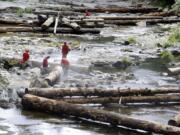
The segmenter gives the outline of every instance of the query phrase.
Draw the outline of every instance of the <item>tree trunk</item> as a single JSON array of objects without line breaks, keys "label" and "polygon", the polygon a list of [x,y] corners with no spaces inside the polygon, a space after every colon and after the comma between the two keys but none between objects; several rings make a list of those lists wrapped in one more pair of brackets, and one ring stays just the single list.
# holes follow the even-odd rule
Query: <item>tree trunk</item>
[{"label": "tree trunk", "polygon": [[[54,29],[52,28],[50,28],[44,31],[45,30],[43,30],[39,27],[33,27],[35,28],[27,27],[2,27],[4,28],[0,27],[0,33],[13,32],[40,32],[49,33],[53,33],[54,31]],[[65,33],[78,34],[90,33],[93,34],[99,34],[100,32],[100,30],[98,29],[86,28],[82,28],[79,30],[74,31],[73,29],[69,28],[57,28],[57,33],[62,33],[67,34]]]},{"label": "tree trunk", "polygon": [[43,30],[45,30],[49,28],[54,22],[55,21],[54,17],[49,17],[41,26]]},{"label": "tree trunk", "polygon": [[58,66],[56,67],[55,67],[45,79],[48,83],[48,84],[52,86],[52,85],[56,83],[56,80],[57,82],[60,78],[61,73],[62,75],[62,67]]},{"label": "tree trunk", "polygon": [[173,118],[168,121],[168,125],[170,125],[180,127],[180,114],[176,115],[173,117]]},{"label": "tree trunk", "polygon": [[154,20],[147,20],[146,23],[148,25],[154,25],[158,23],[168,24],[169,23],[175,23],[180,22],[180,19],[156,19]]},{"label": "tree trunk", "polygon": [[76,16],[81,15],[83,14],[71,11],[60,11],[46,10],[43,10],[39,11],[34,11],[33,14],[37,14],[37,15],[41,14],[46,15],[53,15],[57,16],[58,14],[59,11],[60,16],[68,16],[72,15]]},{"label": "tree trunk", "polygon": [[169,11],[167,12],[157,12],[146,14],[148,16],[159,16],[163,17],[174,16],[175,15],[174,11]]},{"label": "tree trunk", "polygon": [[172,126],[166,125],[161,124],[153,122],[142,120],[137,119],[133,118],[123,115],[112,112],[96,109],[88,108],[81,106],[68,103],[61,101],[52,100],[27,94],[23,97],[22,102],[22,104],[24,108],[29,110],[31,109],[38,110],[44,112],[48,112],[53,113],[59,115],[64,115],[73,116],[81,118],[90,119],[96,121],[98,121],[112,124],[113,125],[119,125],[124,126],[129,128],[138,129],[144,130],[157,133],[168,134],[179,135],[180,133],[180,128]]},{"label": "tree trunk", "polygon": [[170,75],[179,75],[180,73],[180,67],[175,67],[177,68],[168,68],[168,71]]},{"label": "tree trunk", "polygon": [[104,22],[105,24],[109,24],[122,25],[136,25],[138,21],[136,20],[105,20]]},{"label": "tree trunk", "polygon": [[59,99],[64,101],[67,102],[77,104],[102,104],[117,103],[121,104],[132,103],[152,103],[169,102],[179,102],[180,100],[180,95],[157,95],[153,96],[137,96],[121,97],[104,97],[100,98],[96,97],[88,98],[73,98]]},{"label": "tree trunk", "polygon": [[131,7],[123,7],[107,8],[83,8],[85,7],[81,8],[80,7],[78,8],[74,8],[72,9],[76,12],[83,12],[83,13],[87,10],[90,12],[94,12],[103,13],[107,12],[112,13],[146,13],[155,12],[159,11],[158,8],[154,8],[140,7],[133,7],[135,8]]},{"label": "tree trunk", "polygon": [[62,20],[63,24],[64,24],[69,27],[70,27],[75,30],[80,30],[80,26],[75,22],[71,22],[70,20],[66,18],[62,18]]},{"label": "tree trunk", "polygon": [[140,95],[144,95],[151,96],[155,94],[161,94],[176,93],[180,93],[180,89],[178,88],[171,88],[151,89],[105,89],[87,88],[53,88],[41,89],[33,88],[35,89],[30,89],[29,88],[28,93],[31,94],[44,97],[51,98],[56,98],[54,99],[60,98],[64,96],[91,96],[108,97],[114,97],[129,96]]}]

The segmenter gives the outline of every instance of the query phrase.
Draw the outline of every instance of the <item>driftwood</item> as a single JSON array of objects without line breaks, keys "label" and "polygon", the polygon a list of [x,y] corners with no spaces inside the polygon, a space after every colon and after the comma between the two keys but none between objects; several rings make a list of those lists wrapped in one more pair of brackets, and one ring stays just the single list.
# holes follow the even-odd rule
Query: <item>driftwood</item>
[{"label": "driftwood", "polygon": [[75,22],[70,22],[70,20],[64,17],[62,19],[62,23],[65,25],[70,27],[75,30],[79,30],[80,28],[80,26]]},{"label": "driftwood", "polygon": [[104,122],[105,123],[109,123],[113,125],[118,125],[128,127],[128,128],[139,129],[152,132],[165,134],[178,135],[180,134],[180,128],[172,126],[160,124],[158,123],[132,118],[127,116],[112,112],[96,109],[88,108],[81,106],[68,103],[62,101],[58,101],[49,99],[26,94],[27,95],[23,96],[22,103],[24,109],[32,110],[32,109],[44,112],[48,112],[53,113],[59,115],[64,115],[73,116],[81,118],[90,119],[96,121]]},{"label": "driftwood", "polygon": [[176,115],[173,117],[173,118],[168,121],[168,125],[170,125],[180,127],[180,114]]},{"label": "driftwood", "polygon": [[175,23],[180,22],[180,19],[156,19],[152,20],[147,20],[146,23],[148,25],[154,25],[158,23],[162,23],[166,24],[171,23]]},{"label": "driftwood", "polygon": [[73,98],[59,99],[64,101],[66,102],[78,104],[102,104],[117,103],[121,104],[134,103],[153,103],[170,102],[179,102],[180,100],[180,95],[156,95],[152,96],[137,96],[121,97],[104,97],[98,98],[100,97],[84,98]]},{"label": "driftwood", "polygon": [[60,17],[61,16],[68,16],[73,15],[74,16],[81,15],[83,14],[71,11],[60,11],[46,10],[42,10],[40,11],[34,11],[33,14],[37,14],[37,15],[41,14],[46,15],[56,15],[57,16],[59,12]]},{"label": "driftwood", "polygon": [[[39,27],[32,27],[34,28],[28,27],[0,27],[0,33],[13,32],[38,32],[53,33],[54,31],[54,29],[52,28],[46,29],[48,30],[43,30]],[[100,32],[100,30],[99,29],[82,28],[79,30],[74,31],[73,29],[69,28],[57,28],[57,33],[64,33],[79,34],[90,33],[95,34],[99,34]]]},{"label": "driftwood", "polygon": [[69,96],[91,96],[108,97],[117,97],[126,96],[143,95],[148,95],[148,96],[156,94],[161,94],[176,93],[180,93],[180,89],[178,88],[170,88],[152,89],[105,89],[87,88],[50,88],[44,89],[35,88],[31,89],[28,89],[28,91],[27,93],[35,95],[44,97],[57,99],[58,97]]},{"label": "driftwood", "polygon": [[155,12],[159,11],[158,8],[154,8],[142,7],[123,7],[107,8],[83,8],[85,7],[81,8],[79,7],[77,8],[73,8],[73,11],[78,12],[83,12],[83,13],[87,10],[90,12],[97,12],[102,13],[106,12],[113,13],[146,13]]},{"label": "driftwood", "polygon": [[171,75],[179,75],[180,73],[180,67],[175,67],[177,68],[168,68],[168,73]]},{"label": "driftwood", "polygon": [[60,78],[61,73],[62,75],[62,67],[58,66],[56,67],[55,67],[45,79],[45,81],[47,81],[50,86],[51,84],[51,86],[56,83],[56,80],[57,82]]},{"label": "driftwood", "polygon": [[41,26],[43,30],[48,29],[54,22],[55,21],[54,17],[49,17]]}]

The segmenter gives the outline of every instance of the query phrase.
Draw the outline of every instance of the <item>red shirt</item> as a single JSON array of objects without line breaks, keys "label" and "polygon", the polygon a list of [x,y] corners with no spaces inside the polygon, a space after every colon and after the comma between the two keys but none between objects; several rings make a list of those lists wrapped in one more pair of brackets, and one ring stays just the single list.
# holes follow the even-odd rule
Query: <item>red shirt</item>
[{"label": "red shirt", "polygon": [[61,63],[63,65],[69,65],[70,64],[68,60],[66,58],[62,58]]},{"label": "red shirt", "polygon": [[21,61],[19,62],[22,64],[29,60],[29,56],[30,57],[28,52],[27,51],[23,53],[23,57]]},{"label": "red shirt", "polygon": [[43,67],[48,67],[48,58],[46,58],[48,57],[44,58],[43,63]]},{"label": "red shirt", "polygon": [[62,54],[67,54],[70,50],[70,49],[67,45],[63,45],[62,48]]},{"label": "red shirt", "polygon": [[91,13],[87,11],[85,12],[85,16],[91,16]]}]

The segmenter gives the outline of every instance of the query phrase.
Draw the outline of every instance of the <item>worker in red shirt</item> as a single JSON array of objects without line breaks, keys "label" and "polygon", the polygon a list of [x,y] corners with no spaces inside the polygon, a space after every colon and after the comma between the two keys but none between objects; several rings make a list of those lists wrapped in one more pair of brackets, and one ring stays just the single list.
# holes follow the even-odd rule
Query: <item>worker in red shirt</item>
[{"label": "worker in red shirt", "polygon": [[65,41],[62,47],[62,51],[61,49],[62,53],[62,58],[66,58],[68,53],[69,53],[70,49],[71,48],[67,45],[67,41],[66,43]]},{"label": "worker in red shirt", "polygon": [[42,64],[43,68],[47,68],[48,66],[48,59],[51,57],[49,56],[48,56],[43,59],[43,63]]},{"label": "worker in red shirt", "polygon": [[90,13],[87,9],[85,12],[85,16],[91,16],[92,15],[91,12]]},{"label": "worker in red shirt", "polygon": [[29,50],[25,50],[23,54],[23,57],[20,61],[20,63],[22,67],[20,68],[24,68],[28,66],[29,66],[28,63],[29,57],[30,59]]}]

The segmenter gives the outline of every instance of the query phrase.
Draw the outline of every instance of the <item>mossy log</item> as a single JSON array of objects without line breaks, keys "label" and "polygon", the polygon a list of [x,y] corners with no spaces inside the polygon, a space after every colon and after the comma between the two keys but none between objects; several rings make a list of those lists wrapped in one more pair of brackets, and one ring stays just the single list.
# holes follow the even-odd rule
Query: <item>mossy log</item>
[{"label": "mossy log", "polygon": [[82,7],[84,8],[77,7],[79,8],[73,8],[72,10],[76,12],[83,12],[83,13],[87,10],[90,12],[105,13],[105,12],[112,13],[147,13],[161,11],[157,8],[145,7],[122,7],[106,8],[90,8],[84,7],[86,8]]},{"label": "mossy log", "polygon": [[[0,33],[13,32],[39,32],[48,33],[52,33],[54,32],[54,28],[50,28],[46,30],[42,30],[41,27],[32,27],[34,28],[30,27],[0,27]],[[56,33],[61,33],[68,34],[66,33],[77,34],[83,34],[85,33],[98,34],[100,33],[100,30],[95,28],[82,28],[79,30],[74,30],[70,28],[57,28]]]},{"label": "mossy log", "polygon": [[64,115],[73,116],[81,118],[89,119],[106,123],[109,123],[113,125],[118,125],[123,126],[134,129],[139,129],[152,132],[165,134],[178,135],[180,134],[180,128],[172,126],[161,124],[154,122],[147,121],[133,118],[127,116],[112,112],[97,109],[82,107],[84,106],[76,105],[72,104],[61,101],[58,101],[40,97],[32,95],[26,94],[27,95],[23,96],[22,103],[24,109],[33,110],[31,109],[36,110],[43,112],[48,112],[53,113],[59,115]]},{"label": "mossy log", "polygon": [[77,104],[103,104],[116,103],[120,104],[137,103],[159,103],[164,102],[162,103],[173,102],[180,102],[180,95],[156,95],[152,96],[136,96],[120,97],[104,97],[98,98],[100,97],[84,98],[73,98],[59,99],[64,101],[67,102]]},{"label": "mossy log", "polygon": [[176,115],[173,117],[173,118],[168,121],[168,125],[170,125],[180,127],[180,114]]},{"label": "mossy log", "polygon": [[47,89],[31,88],[33,89],[28,89],[27,93],[35,95],[49,98],[53,98],[55,99],[60,98],[64,96],[91,96],[108,97],[116,97],[127,96],[142,95],[146,95],[151,96],[157,94],[161,94],[176,93],[180,93],[180,89],[178,88],[170,88],[152,89],[105,89],[87,88],[45,88]]}]

